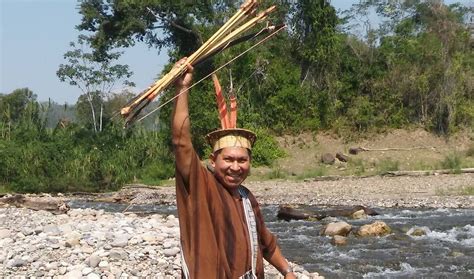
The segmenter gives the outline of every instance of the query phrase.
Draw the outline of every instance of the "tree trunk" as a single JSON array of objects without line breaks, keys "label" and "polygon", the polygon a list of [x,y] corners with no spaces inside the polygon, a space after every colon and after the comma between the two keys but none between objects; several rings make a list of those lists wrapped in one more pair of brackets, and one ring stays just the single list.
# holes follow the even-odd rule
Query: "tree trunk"
[{"label": "tree trunk", "polygon": [[97,131],[97,126],[95,112],[92,100],[92,95],[91,97],[90,93],[87,93],[87,99],[89,103],[91,110],[92,117],[94,130],[97,134],[98,129]]}]

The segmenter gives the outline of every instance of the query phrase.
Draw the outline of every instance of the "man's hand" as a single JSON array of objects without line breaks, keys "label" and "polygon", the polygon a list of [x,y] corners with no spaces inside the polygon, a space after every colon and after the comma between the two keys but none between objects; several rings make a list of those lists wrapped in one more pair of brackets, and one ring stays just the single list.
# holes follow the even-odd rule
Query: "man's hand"
[{"label": "man's hand", "polygon": [[181,89],[180,91],[184,89],[186,89],[191,85],[193,77],[193,72],[194,68],[189,64],[188,65],[187,62],[187,57],[183,57],[183,58],[176,62],[174,66],[173,65],[173,69],[180,67],[183,65],[187,64],[187,67],[187,69],[185,73],[176,79],[175,83],[176,87]]},{"label": "man's hand", "polygon": [[295,279],[297,278],[295,273],[294,272],[291,272],[287,273],[284,277],[284,279]]}]

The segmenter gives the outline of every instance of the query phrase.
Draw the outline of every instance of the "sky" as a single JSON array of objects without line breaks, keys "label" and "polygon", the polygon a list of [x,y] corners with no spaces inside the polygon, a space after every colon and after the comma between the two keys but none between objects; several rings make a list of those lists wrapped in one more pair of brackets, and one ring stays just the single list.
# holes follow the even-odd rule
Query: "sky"
[{"label": "sky", "polygon": [[[67,62],[63,58],[64,53],[70,50],[69,43],[76,40],[79,33],[75,28],[81,18],[77,8],[78,0],[0,0],[0,93],[7,94],[19,88],[27,87],[37,95],[39,101],[47,101],[48,99],[61,104],[65,103],[74,104],[81,93],[79,89],[64,82],[60,82],[56,75],[59,65]],[[143,44],[137,44],[136,46],[126,49],[118,63],[127,64],[134,73],[131,79],[136,85],[133,91],[137,93],[151,85],[166,63],[168,59],[165,49],[160,53],[155,49],[150,49]],[[359,0],[332,0],[331,3],[339,10],[348,8]],[[471,4],[472,0],[459,0],[457,1],[444,1],[447,3],[458,2]]]},{"label": "sky", "polygon": [[[56,74],[60,64],[67,62],[63,58],[64,53],[71,49],[69,43],[76,40],[79,33],[74,27],[80,23],[81,16],[78,12],[76,0],[0,0],[0,93],[7,94],[16,89],[27,87],[37,95],[39,101],[46,101],[50,99],[61,104],[65,103],[74,104],[81,93],[79,89],[64,82],[60,82]],[[131,80],[136,83],[135,92],[139,92],[149,86],[167,62],[167,55],[165,50],[159,55],[157,49],[149,49],[143,44],[126,50],[119,63],[129,65],[134,74]]]}]

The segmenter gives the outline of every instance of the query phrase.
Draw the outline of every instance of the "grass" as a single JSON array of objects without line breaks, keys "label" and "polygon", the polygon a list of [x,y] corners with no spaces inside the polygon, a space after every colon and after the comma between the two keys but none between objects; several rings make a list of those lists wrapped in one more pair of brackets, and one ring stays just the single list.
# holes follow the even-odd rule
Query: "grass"
[{"label": "grass", "polygon": [[376,164],[377,173],[380,174],[381,174],[392,171],[397,171],[399,170],[400,162],[395,160],[390,159],[392,158],[388,158],[382,160]]},{"label": "grass", "polygon": [[283,171],[281,167],[277,166],[279,167],[272,168],[270,172],[265,175],[266,178],[271,180],[274,179],[284,179],[288,177],[289,176],[287,172]]},{"label": "grass", "polygon": [[474,143],[472,143],[468,148],[466,151],[466,156],[469,157],[474,157]]},{"label": "grass", "polygon": [[10,193],[12,192],[8,189],[7,188],[5,185],[0,185],[0,194],[5,194]]},{"label": "grass", "polygon": [[474,195],[474,186],[465,186],[467,187],[462,187],[461,194],[464,195]]},{"label": "grass", "polygon": [[445,190],[438,189],[437,192],[436,190],[437,195],[444,196],[459,196],[457,195],[466,196],[473,196],[474,194],[474,186],[472,185],[468,186],[462,186],[455,189]]},{"label": "grass", "polygon": [[296,176],[296,179],[299,180],[303,180],[309,178],[320,177],[325,175],[326,173],[325,167],[321,166],[315,169],[310,169],[306,170],[302,173]]},{"label": "grass", "polygon": [[349,173],[351,173],[355,175],[360,176],[364,175],[366,172],[366,168],[364,162],[364,160],[360,159],[353,159],[348,162],[348,165]]},{"label": "grass", "polygon": [[460,173],[460,171],[462,167],[462,158],[460,154],[456,152],[454,152],[447,155],[440,164],[441,164],[441,168],[453,170],[454,173]]},{"label": "grass", "polygon": [[421,161],[421,160],[413,163],[408,170],[416,171],[431,170],[435,169],[435,167],[434,166],[427,163],[425,162],[427,161]]}]

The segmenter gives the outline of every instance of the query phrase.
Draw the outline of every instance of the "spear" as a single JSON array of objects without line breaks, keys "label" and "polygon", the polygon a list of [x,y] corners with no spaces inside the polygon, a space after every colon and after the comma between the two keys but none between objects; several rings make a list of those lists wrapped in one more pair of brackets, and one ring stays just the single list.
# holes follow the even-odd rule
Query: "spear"
[{"label": "spear", "polygon": [[275,5],[269,8],[250,19],[247,18],[255,14],[257,5],[256,0],[249,0],[244,3],[234,15],[195,52],[187,58],[186,63],[172,69],[160,79],[140,94],[134,98],[120,110],[121,115],[126,118],[126,125],[134,121],[138,114],[162,92],[180,76],[186,71],[188,65],[195,65],[201,63],[224,49],[243,41],[236,38],[267,18],[269,13],[275,11]]}]

